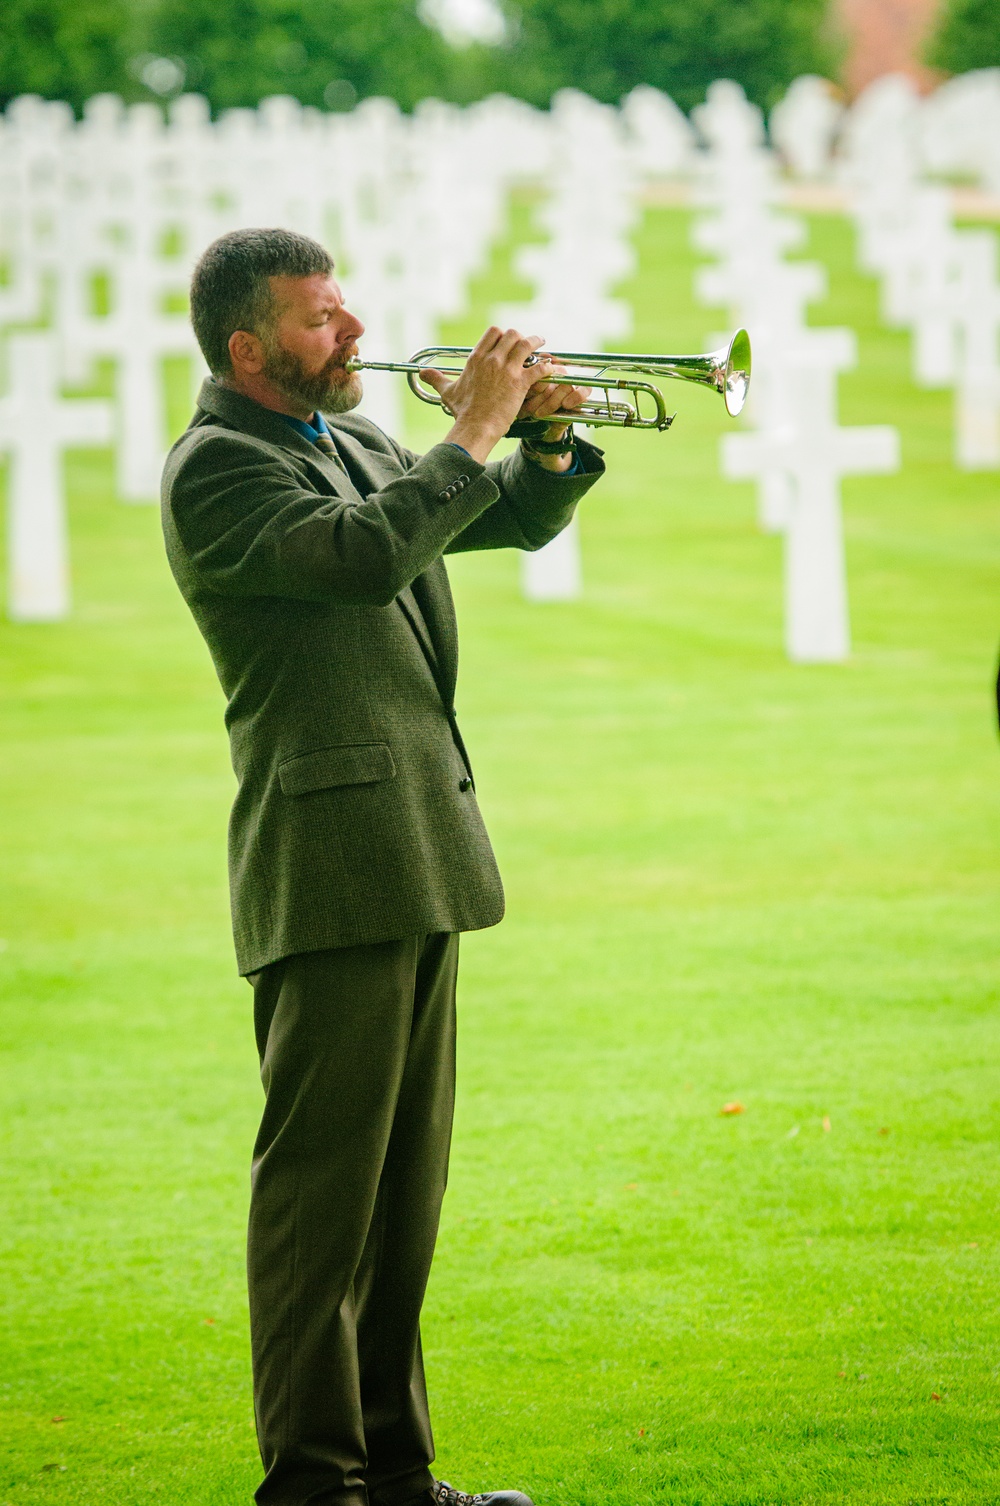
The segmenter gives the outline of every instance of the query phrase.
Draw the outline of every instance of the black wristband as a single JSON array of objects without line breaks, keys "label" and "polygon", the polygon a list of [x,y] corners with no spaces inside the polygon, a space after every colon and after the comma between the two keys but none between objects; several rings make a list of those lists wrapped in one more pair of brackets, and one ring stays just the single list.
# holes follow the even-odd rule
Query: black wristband
[{"label": "black wristband", "polygon": [[521,440],[522,447],[529,456],[557,455],[575,453],[577,449],[576,436],[572,425],[568,425],[563,437],[558,440],[549,441],[539,438],[524,436]]}]

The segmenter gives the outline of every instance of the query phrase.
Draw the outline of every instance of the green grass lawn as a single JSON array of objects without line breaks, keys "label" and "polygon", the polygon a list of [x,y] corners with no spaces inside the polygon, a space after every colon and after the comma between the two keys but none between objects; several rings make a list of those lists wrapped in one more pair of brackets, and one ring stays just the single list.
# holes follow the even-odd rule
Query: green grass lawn
[{"label": "green grass lawn", "polygon": [[[514,555],[464,557],[452,566],[464,636],[460,708],[510,898],[504,925],[463,941],[459,1104],[452,1178],[424,1328],[441,1474],[468,1490],[520,1483],[544,1506],[762,1506],[766,1503],[986,1503],[1000,1501],[998,1362],[997,816],[1000,769],[990,690],[1000,633],[998,477],[952,471],[950,398],[911,386],[906,338],[877,328],[875,286],[855,275],[850,228],[837,218],[813,219],[810,252],[829,264],[832,291],[816,320],[858,328],[862,364],[842,381],[842,421],[898,423],[904,441],[902,474],[844,485],[855,653],[846,666],[791,667],[781,652],[781,542],[756,530],[753,490],[718,478],[721,403],[676,383],[674,432],[608,438],[609,476],[584,507],[585,601],[536,607],[520,601]],[[231,783],[215,678],[163,561],[155,512],[114,502],[108,455],[71,460],[75,616],[62,626],[0,626],[2,697],[0,868],[3,1190],[0,1349],[0,1503],[246,1503],[256,1482],[242,1262],[249,1151],[260,1103],[246,984],[236,979],[228,931],[223,838]],[[693,305],[687,214],[651,210],[641,235],[633,347],[695,351],[726,316]],[[504,247],[477,298],[512,292]],[[441,426],[420,409],[410,438],[432,443]]]}]

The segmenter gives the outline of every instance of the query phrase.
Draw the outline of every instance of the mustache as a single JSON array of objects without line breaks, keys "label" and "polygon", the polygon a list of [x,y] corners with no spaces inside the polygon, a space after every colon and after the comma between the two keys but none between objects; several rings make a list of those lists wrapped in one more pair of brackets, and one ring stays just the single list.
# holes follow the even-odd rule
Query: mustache
[{"label": "mustache", "polygon": [[343,368],[351,361],[358,357],[358,347],[356,342],[351,342],[351,344],[343,351],[332,357],[328,363],[328,368],[333,370]]}]

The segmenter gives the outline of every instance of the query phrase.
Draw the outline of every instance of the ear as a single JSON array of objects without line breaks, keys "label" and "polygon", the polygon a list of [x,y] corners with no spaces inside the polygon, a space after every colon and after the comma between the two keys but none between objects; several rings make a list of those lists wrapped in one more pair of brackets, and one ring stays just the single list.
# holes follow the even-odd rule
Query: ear
[{"label": "ear", "polygon": [[230,335],[228,346],[233,371],[245,375],[258,375],[262,369],[264,362],[263,348],[258,337],[249,331],[237,330]]}]

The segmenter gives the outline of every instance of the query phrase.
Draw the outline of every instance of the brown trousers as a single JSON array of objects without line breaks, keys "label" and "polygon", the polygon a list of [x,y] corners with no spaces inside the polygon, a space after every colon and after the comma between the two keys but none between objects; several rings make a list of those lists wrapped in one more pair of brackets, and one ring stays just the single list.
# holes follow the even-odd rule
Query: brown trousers
[{"label": "brown trousers", "polygon": [[433,1254],[447,1172],[454,1104],[456,935],[438,934],[399,941],[293,955],[253,976],[256,1033],[266,1102],[253,1157],[248,1259],[255,1412],[265,1477],[255,1496],[259,1506],[367,1506],[400,1506],[432,1484],[433,1445],[421,1357],[419,1318]]}]

